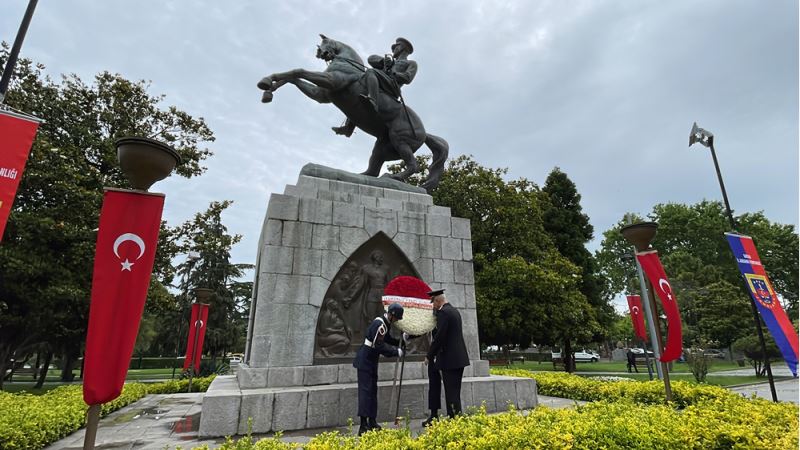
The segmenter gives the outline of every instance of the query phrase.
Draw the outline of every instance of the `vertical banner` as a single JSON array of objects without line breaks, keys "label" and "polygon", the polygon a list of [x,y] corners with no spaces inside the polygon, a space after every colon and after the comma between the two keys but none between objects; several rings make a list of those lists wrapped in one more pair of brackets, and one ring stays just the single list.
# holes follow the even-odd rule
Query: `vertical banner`
[{"label": "vertical banner", "polygon": [[634,332],[636,336],[643,340],[647,340],[644,318],[642,312],[642,308],[641,297],[638,295],[628,295],[627,300],[630,312]]},{"label": "vertical banner", "polygon": [[797,377],[798,351],[798,335],[781,304],[768,278],[753,241],[752,237],[730,233],[725,233],[739,268],[745,280],[751,296],[754,301],[761,316],[774,339],[793,375]]},{"label": "vertical banner", "polygon": [[637,252],[636,256],[641,266],[651,283],[655,292],[661,300],[662,307],[666,316],[668,329],[667,338],[660,360],[663,362],[668,362],[676,360],[680,358],[682,351],[682,327],[679,309],[671,287],[657,253],[658,252],[654,250],[642,252]]},{"label": "vertical banner", "polygon": [[0,111],[0,240],[1,242],[14,199],[38,126],[38,122],[9,115]]},{"label": "vertical banner", "polygon": [[90,405],[105,403],[119,396],[128,370],[149,285],[154,262],[164,200],[163,194],[156,194],[106,189],[100,217],[95,256],[85,356],[83,394],[85,402]]},{"label": "vertical banner", "polygon": [[186,353],[183,370],[187,370],[192,363],[195,374],[199,373],[202,354],[203,343],[208,321],[209,305],[201,303],[193,303],[192,308]]}]

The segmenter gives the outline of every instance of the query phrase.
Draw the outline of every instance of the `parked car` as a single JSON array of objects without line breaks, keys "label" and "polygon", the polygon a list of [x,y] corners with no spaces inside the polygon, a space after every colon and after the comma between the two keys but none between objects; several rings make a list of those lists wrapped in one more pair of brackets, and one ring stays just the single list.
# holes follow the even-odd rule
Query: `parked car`
[{"label": "parked car", "polygon": [[600,358],[599,354],[592,350],[585,350],[585,349],[574,353],[574,357],[576,362],[597,362]]},{"label": "parked car", "polygon": [[[600,357],[598,353],[592,350],[583,350],[572,353],[576,362],[595,362],[599,361]],[[563,357],[561,351],[552,351],[551,354],[553,360],[559,360]]]},{"label": "parked car", "polygon": [[704,355],[708,357],[720,359],[724,359],[725,357],[725,352],[721,350],[717,349],[705,349],[704,351]]},{"label": "parked car", "polygon": [[[635,354],[637,358],[644,358],[644,356],[645,350],[641,348],[630,348],[631,352]],[[648,350],[647,352],[647,356],[652,357],[654,357],[654,353],[652,351]]]}]

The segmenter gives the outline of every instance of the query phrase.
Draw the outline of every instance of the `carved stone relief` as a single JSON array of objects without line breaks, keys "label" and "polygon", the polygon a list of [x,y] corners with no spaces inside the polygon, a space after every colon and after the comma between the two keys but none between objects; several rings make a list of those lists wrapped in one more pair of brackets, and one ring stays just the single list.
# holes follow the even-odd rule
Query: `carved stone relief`
[{"label": "carved stone relief", "polygon": [[[331,283],[323,299],[317,322],[314,351],[314,364],[335,364],[351,361],[359,347],[364,342],[364,333],[370,322],[385,312],[382,303],[383,288],[396,276],[405,275],[419,277],[418,273],[406,256],[386,234],[379,232],[354,251],[341,267]],[[413,339],[408,354],[424,354],[428,347],[428,337]],[[393,334],[397,334],[397,329],[392,329]]]}]

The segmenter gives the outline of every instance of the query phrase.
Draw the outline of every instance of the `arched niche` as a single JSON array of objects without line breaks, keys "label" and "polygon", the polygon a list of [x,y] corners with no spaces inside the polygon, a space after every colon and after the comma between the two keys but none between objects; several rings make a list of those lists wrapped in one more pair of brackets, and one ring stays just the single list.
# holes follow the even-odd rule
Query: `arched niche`
[{"label": "arched niche", "polygon": [[[405,275],[420,277],[416,269],[399,247],[384,232],[378,232],[354,251],[343,264],[333,279],[323,298],[316,326],[314,349],[314,364],[334,364],[351,362],[364,339],[365,330],[374,318],[383,313],[383,307],[381,299],[385,285],[396,276]],[[412,360],[422,357],[413,358],[413,354],[422,355],[427,350],[429,341],[425,336],[413,340],[409,350]]]}]

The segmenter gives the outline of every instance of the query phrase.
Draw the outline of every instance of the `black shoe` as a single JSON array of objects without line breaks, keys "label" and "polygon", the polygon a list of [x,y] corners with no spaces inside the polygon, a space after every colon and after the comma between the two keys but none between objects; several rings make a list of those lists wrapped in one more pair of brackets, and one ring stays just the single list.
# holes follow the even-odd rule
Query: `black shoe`
[{"label": "black shoe", "polygon": [[382,428],[376,421],[374,418],[370,418],[368,419],[369,423],[369,429],[372,430],[381,430]]},{"label": "black shoe", "polygon": [[350,137],[352,135],[353,131],[353,130],[345,126],[340,126],[342,127],[332,127],[332,130],[338,135],[342,135],[346,137]]},{"label": "black shoe", "polygon": [[360,436],[365,433],[371,430],[370,429],[367,425],[366,427],[362,425],[361,427],[360,425],[358,432],[358,436]]},{"label": "black shoe", "polygon": [[422,422],[422,427],[427,427],[431,425],[434,420],[438,419],[438,416],[436,416],[430,415],[426,420]]}]

